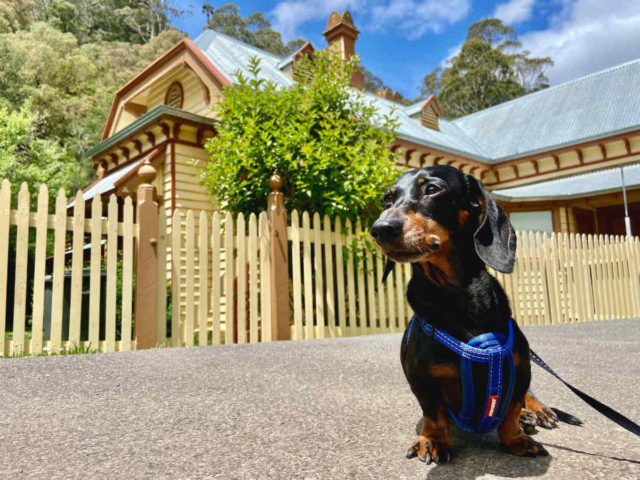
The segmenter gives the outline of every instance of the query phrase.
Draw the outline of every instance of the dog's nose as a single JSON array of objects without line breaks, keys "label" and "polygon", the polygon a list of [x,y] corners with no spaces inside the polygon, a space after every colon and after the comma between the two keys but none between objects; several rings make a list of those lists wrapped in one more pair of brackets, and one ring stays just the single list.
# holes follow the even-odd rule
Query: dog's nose
[{"label": "dog's nose", "polygon": [[389,246],[396,242],[396,241],[400,236],[403,230],[404,222],[399,219],[377,219],[374,223],[371,228],[370,232],[380,246]]}]

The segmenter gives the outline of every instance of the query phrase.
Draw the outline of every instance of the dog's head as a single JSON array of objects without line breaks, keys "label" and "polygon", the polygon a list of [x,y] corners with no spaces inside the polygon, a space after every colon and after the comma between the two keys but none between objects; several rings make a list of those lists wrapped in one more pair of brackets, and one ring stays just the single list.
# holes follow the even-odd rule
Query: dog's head
[{"label": "dog's head", "polygon": [[489,191],[475,177],[463,173],[452,167],[440,165],[403,173],[396,184],[385,192],[383,200],[385,210],[371,227],[371,233],[389,260],[385,273],[385,279],[395,262],[416,262],[440,265],[450,256],[455,238],[459,244],[472,244],[476,254],[484,263],[501,272],[512,273],[515,258],[516,234],[505,213]]}]

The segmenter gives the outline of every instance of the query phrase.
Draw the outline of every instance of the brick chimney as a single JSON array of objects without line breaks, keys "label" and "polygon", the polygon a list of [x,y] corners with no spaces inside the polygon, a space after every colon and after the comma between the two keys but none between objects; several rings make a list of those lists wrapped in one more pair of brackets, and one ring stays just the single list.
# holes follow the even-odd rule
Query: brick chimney
[{"label": "brick chimney", "polygon": [[[354,25],[352,17],[348,10],[341,14],[334,11],[330,15],[326,29],[323,33],[330,49],[340,52],[343,59],[347,60],[355,54],[355,42],[358,36],[359,32]],[[364,87],[364,76],[360,71],[356,71],[352,74],[350,84],[355,87],[362,90]]]}]

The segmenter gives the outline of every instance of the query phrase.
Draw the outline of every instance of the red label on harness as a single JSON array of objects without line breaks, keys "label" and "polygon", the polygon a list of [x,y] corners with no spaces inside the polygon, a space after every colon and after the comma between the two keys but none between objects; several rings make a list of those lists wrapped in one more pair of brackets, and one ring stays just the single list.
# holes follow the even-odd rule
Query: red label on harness
[{"label": "red label on harness", "polygon": [[498,403],[498,399],[499,397],[498,395],[494,395],[488,397],[487,409],[484,415],[486,417],[493,417],[495,413],[496,407]]}]

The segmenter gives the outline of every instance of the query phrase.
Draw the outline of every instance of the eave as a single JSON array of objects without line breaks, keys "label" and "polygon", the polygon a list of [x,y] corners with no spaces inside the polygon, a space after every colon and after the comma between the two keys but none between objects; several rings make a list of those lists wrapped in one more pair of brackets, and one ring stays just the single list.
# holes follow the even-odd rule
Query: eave
[{"label": "eave", "polygon": [[152,125],[166,119],[170,119],[179,122],[206,126],[215,129],[216,120],[165,105],[159,105],[145,114],[120,131],[96,145],[87,154],[90,158],[94,159],[109,149],[127,139],[133,134]]}]

